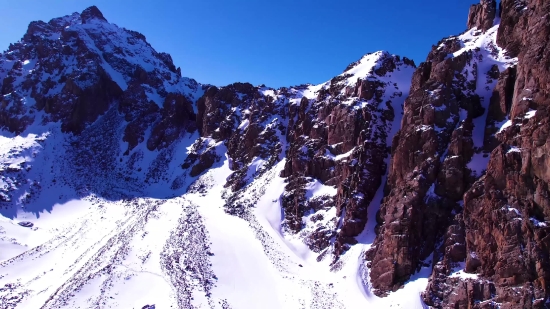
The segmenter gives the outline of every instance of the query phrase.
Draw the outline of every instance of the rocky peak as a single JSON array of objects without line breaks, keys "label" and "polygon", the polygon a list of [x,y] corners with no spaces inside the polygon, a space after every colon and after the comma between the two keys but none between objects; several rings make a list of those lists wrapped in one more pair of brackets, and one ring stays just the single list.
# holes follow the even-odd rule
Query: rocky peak
[{"label": "rocky peak", "polygon": [[494,23],[495,18],[497,15],[497,6],[495,0],[481,0],[479,4],[475,4],[470,7],[467,24],[468,29],[477,28],[482,31],[486,31],[492,27]]},{"label": "rocky peak", "polygon": [[414,61],[404,57],[402,58],[397,55],[393,55],[386,51],[378,51],[373,53],[369,53],[365,55],[359,60],[350,64],[343,73],[331,79],[329,84],[320,91],[320,99],[324,94],[329,94],[334,97],[352,97],[357,96],[364,99],[370,99],[375,96],[375,92],[377,81],[387,75],[389,77],[394,70],[401,65],[415,67]]},{"label": "rocky peak", "polygon": [[[401,107],[409,89],[411,76],[415,67],[411,60],[382,51],[366,55],[350,66],[341,74],[324,83],[317,85],[304,85],[274,89],[263,86],[255,87],[246,83],[237,83],[222,87],[210,87],[198,101],[197,126],[202,137],[193,147],[198,154],[189,157],[183,165],[195,175],[203,173],[220,159],[210,139],[225,142],[232,172],[225,185],[233,191],[225,207],[232,214],[244,216],[254,202],[244,198],[243,192],[253,185],[252,180],[258,178],[282,160],[284,164],[280,174],[287,182],[281,203],[286,215],[284,220],[288,233],[304,235],[306,244],[313,250],[322,255],[320,259],[329,258],[338,261],[339,257],[358,241],[354,238],[364,229],[367,218],[367,209],[375,194],[385,172],[391,139],[401,120]],[[316,194],[311,191],[311,186],[325,188],[326,194]],[[304,222],[307,212],[314,212],[317,219]],[[311,200],[307,197],[313,194],[315,198]]]},{"label": "rocky peak", "polygon": [[82,23],[86,23],[93,19],[99,20],[102,21],[107,22],[102,13],[96,6],[91,6],[82,11],[84,12],[80,14],[82,21]]},{"label": "rocky peak", "polygon": [[344,71],[340,76],[351,75],[358,78],[363,78],[367,76],[375,74],[378,76],[384,76],[388,72],[392,71],[396,68],[396,64],[403,63],[410,66],[416,67],[413,60],[411,60],[406,57],[401,58],[399,55],[394,55],[386,51],[378,51],[371,53],[365,54],[362,58],[348,65]]},{"label": "rocky peak", "polygon": [[[8,51],[0,56],[0,82],[4,102],[9,106],[20,106],[3,116],[11,119],[5,123],[11,123],[8,129],[20,131],[30,124],[32,118],[38,121],[37,117],[62,122],[65,129],[74,132],[79,132],[87,123],[92,122],[116,103],[122,101],[135,107],[127,116],[139,114],[140,106],[148,111],[152,109],[143,106],[151,103],[163,108],[170,92],[186,97],[185,101],[192,102],[196,101],[202,92],[201,86],[193,80],[181,77],[181,72],[175,68],[170,55],[156,52],[140,33],[121,28],[107,22],[97,7],[92,6],[82,12],[54,19],[47,23],[41,21],[30,23],[28,31],[21,42],[11,45]],[[134,99],[141,96],[135,92],[142,92],[147,103],[141,104]],[[37,116],[31,112],[34,108],[45,111],[46,115]],[[24,97],[31,98],[36,104],[21,104]],[[93,20],[100,22],[89,23]]]}]

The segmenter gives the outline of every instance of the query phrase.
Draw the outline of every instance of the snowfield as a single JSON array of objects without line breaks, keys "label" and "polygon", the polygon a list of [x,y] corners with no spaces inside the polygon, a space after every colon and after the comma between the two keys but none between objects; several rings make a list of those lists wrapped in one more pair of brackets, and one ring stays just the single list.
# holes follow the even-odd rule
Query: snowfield
[{"label": "snowfield", "polygon": [[[118,201],[112,201],[92,195],[53,205],[52,209],[35,214],[20,211],[14,219],[2,218],[1,227],[0,299],[4,308],[143,308],[147,305],[164,308],[363,308],[369,305],[411,308],[411,300],[421,306],[419,294],[425,286],[426,278],[413,280],[403,289],[382,300],[365,290],[361,255],[368,244],[356,246],[344,256],[340,269],[332,271],[328,259],[317,263],[317,254],[310,251],[300,238],[284,235],[281,227],[282,215],[278,200],[284,189],[284,179],[276,176],[285,163],[280,161],[274,169],[255,182],[261,185],[249,187],[245,195],[263,187],[256,207],[250,210],[247,220],[227,214],[223,209],[224,182],[231,172],[226,159],[222,166],[211,170],[199,178],[188,193],[182,196],[167,199],[140,197]],[[201,183],[209,185],[206,193],[192,190]],[[327,189],[318,184],[312,187],[313,194]],[[18,225],[22,220],[33,223],[31,228]],[[49,191],[56,194],[62,193],[63,188],[53,188]]]}]

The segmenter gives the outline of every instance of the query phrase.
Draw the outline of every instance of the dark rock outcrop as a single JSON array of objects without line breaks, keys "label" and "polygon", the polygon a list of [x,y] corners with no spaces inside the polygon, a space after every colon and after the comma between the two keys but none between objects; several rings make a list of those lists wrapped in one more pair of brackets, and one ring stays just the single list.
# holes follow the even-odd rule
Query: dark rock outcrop
[{"label": "dark rock outcrop", "polygon": [[[234,171],[227,180],[226,187],[230,188],[234,196],[285,157],[285,165],[279,176],[288,179],[281,205],[285,213],[284,224],[291,233],[306,233],[307,242],[315,252],[333,252],[336,259],[356,242],[355,237],[363,231],[367,218],[367,209],[378,188],[385,173],[391,131],[404,98],[403,91],[389,76],[401,74],[409,79],[415,64],[409,59],[391,55],[385,52],[377,52],[364,57],[372,57],[376,64],[366,77],[354,78],[351,70],[360,65],[366,65],[359,61],[342,74],[319,86],[303,85],[277,90],[238,83],[221,88],[211,87],[198,101],[197,125],[201,136],[223,142],[227,149],[230,169]],[[320,226],[310,233],[309,224],[316,225],[323,215],[314,215],[309,223],[303,224],[306,213],[329,209],[336,207],[336,218],[322,218],[342,223],[329,226]],[[320,196],[312,197],[311,186],[326,186],[336,188],[334,197]],[[237,215],[242,213],[242,203],[229,198],[226,208],[229,212]],[[203,163],[197,157],[186,160],[185,166],[204,172]],[[303,94],[315,90],[314,94]]]},{"label": "dark rock outcrop", "polygon": [[[141,34],[109,24],[97,7],[92,6],[81,13],[54,19],[49,22],[32,22],[21,42],[10,45],[9,52],[1,56],[0,62],[7,71],[1,72],[2,109],[0,113],[0,126],[14,132],[20,133],[34,121],[61,121],[63,131],[77,134],[116,104],[129,123],[124,139],[129,142],[129,151],[145,138],[146,129],[153,127],[152,135],[148,138],[148,148],[153,149],[168,145],[180,135],[175,132],[193,128],[195,117],[191,99],[181,91],[169,92],[179,84],[185,84],[191,89],[198,89],[196,81],[181,78],[177,73],[170,56],[153,50]],[[126,55],[150,57],[146,61],[158,67],[145,69]],[[36,111],[42,110],[47,113],[36,120]],[[24,97],[31,98],[35,102],[22,102]],[[95,25],[91,27],[82,26],[94,20]],[[28,59],[23,62],[15,59]]]},{"label": "dark rock outcrop", "polygon": [[[492,91],[484,133],[484,152],[490,152],[486,173],[472,184],[471,180],[463,192],[463,209],[453,216],[443,235],[441,245],[435,248],[433,270],[427,290],[422,297],[427,304],[436,308],[547,308],[549,296],[550,247],[548,241],[549,201],[548,196],[548,131],[549,108],[548,97],[548,66],[539,64],[546,62],[550,55],[546,47],[549,41],[550,26],[547,21],[550,11],[550,4],[544,1],[501,1],[501,20],[496,37],[497,43],[511,56],[518,57],[517,66],[513,65],[497,74],[490,71],[488,77],[497,81]],[[458,270],[470,274],[469,278],[450,275]],[[442,192],[449,193],[449,187]]]},{"label": "dark rock outcrop", "polygon": [[[433,48],[426,63],[422,63],[415,73],[409,96],[405,102],[405,108],[400,130],[393,139],[391,165],[389,171],[385,197],[381,206],[377,219],[380,224],[379,234],[371,250],[365,256],[370,261],[372,284],[377,294],[381,295],[398,288],[415,272],[420,268],[436,248],[437,242],[443,237],[445,230],[452,218],[451,213],[460,209],[458,203],[475,178],[467,165],[475,152],[472,137],[472,120],[483,115],[484,111],[479,102],[479,97],[475,92],[478,75],[477,66],[478,57],[473,51],[467,51],[454,58],[442,57],[458,50],[460,46],[455,39],[450,39]],[[466,118],[461,120],[460,110],[467,111]]]},{"label": "dark rock outcrop", "polygon": [[495,0],[481,0],[480,4],[475,4],[471,6],[469,12],[467,25],[469,30],[475,27],[483,31],[486,31],[493,26],[494,19],[497,15],[497,4]]},{"label": "dark rock outcrop", "polygon": [[[356,80],[355,85],[344,87],[344,82],[348,77],[348,71],[331,80],[327,96],[320,94],[315,101],[302,98],[299,104],[290,106],[287,138],[290,144],[286,154],[287,160],[281,176],[290,178],[286,190],[293,193],[284,198],[282,203],[285,213],[292,214],[287,219],[292,230],[299,231],[302,227],[302,216],[310,207],[303,190],[304,182],[296,181],[304,177],[312,177],[327,185],[336,186],[337,192],[335,199],[337,214],[341,221],[339,231],[335,233],[334,253],[336,258],[357,242],[354,237],[363,231],[367,218],[367,209],[381,183],[382,176],[385,174],[388,149],[386,142],[396,115],[394,100],[399,100],[403,93],[377,78],[414,64],[407,60],[387,54],[380,54],[378,61],[380,65],[370,78]],[[351,103],[342,104],[343,100]],[[365,101],[370,104],[360,104]]]}]

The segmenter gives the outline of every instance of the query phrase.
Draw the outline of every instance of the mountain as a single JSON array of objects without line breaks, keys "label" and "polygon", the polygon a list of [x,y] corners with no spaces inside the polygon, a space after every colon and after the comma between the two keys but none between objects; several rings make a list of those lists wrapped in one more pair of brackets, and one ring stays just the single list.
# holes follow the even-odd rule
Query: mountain
[{"label": "mountain", "polygon": [[46,22],[32,22],[23,38],[0,55],[0,298],[1,308],[360,308],[549,308],[550,256],[550,210],[548,165],[550,83],[549,22],[550,4],[538,0],[485,0],[471,7],[465,33],[441,40],[418,67],[409,59],[381,51],[367,54],[326,83],[274,88],[238,82],[224,87],[204,85],[183,76],[168,54],[155,51],[142,34],[110,24],[96,7]]}]

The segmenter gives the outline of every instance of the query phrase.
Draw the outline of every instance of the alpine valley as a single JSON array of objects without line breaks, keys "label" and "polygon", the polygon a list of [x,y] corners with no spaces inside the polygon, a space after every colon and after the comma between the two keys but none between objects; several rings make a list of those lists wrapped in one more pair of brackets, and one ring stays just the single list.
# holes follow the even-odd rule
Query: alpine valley
[{"label": "alpine valley", "polygon": [[185,75],[168,54],[155,51],[143,35],[108,22],[96,6],[47,22],[31,22],[25,35],[0,56],[0,308],[208,308],[212,309],[447,308],[550,308],[550,0],[483,0],[470,8],[465,33],[440,40],[417,67],[412,60],[383,51],[369,53],[323,84],[273,88],[238,82],[221,88],[199,83]]}]

